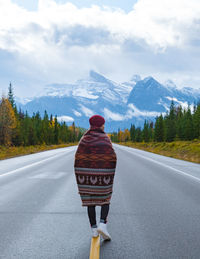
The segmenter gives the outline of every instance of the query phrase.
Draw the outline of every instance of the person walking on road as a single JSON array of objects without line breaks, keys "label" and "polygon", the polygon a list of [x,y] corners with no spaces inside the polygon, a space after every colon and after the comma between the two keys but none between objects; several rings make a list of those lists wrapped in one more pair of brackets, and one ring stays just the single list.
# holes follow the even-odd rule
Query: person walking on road
[{"label": "person walking on road", "polygon": [[[75,174],[79,192],[82,202],[82,206],[87,206],[87,210],[92,232],[92,236],[97,237],[100,233],[105,240],[110,240],[111,238],[110,234],[108,233],[107,226],[109,207],[110,202],[113,190],[113,184],[115,173],[117,158],[116,154],[112,146],[112,143],[110,139],[104,131],[105,120],[102,116],[98,115],[94,115],[89,119],[90,127],[80,140],[75,156],[75,160],[74,164]],[[100,222],[97,228],[96,220],[96,213],[95,206],[101,206]]]}]

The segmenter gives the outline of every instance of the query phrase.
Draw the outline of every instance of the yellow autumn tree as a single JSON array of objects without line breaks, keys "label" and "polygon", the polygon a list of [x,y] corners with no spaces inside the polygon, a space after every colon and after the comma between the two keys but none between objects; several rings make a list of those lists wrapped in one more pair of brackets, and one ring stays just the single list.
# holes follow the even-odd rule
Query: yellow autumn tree
[{"label": "yellow autumn tree", "polygon": [[130,131],[127,129],[125,129],[123,135],[123,139],[124,137],[123,141],[129,141],[130,139]]},{"label": "yellow autumn tree", "polygon": [[3,96],[0,102],[0,144],[5,145],[11,145],[12,134],[12,130],[16,127],[16,119],[14,111],[12,106],[8,99],[4,97]]},{"label": "yellow autumn tree", "polygon": [[111,133],[107,133],[107,135],[111,140]]},{"label": "yellow autumn tree", "polygon": [[123,131],[119,130],[118,133],[118,141],[121,142],[123,141]]}]

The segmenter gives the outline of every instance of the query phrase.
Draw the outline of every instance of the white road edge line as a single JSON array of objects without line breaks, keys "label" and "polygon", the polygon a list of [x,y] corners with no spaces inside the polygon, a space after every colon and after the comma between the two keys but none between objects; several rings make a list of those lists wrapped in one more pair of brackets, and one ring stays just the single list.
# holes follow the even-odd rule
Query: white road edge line
[{"label": "white road edge line", "polygon": [[[50,160],[59,156],[60,154],[65,153],[67,152],[65,151],[63,151],[56,155],[54,155],[50,157],[34,163],[24,166],[8,172],[6,173],[0,174],[0,177],[6,176],[17,172],[21,170],[27,169],[28,168],[42,163],[46,161]],[[68,153],[72,150],[67,150],[68,152],[66,153]]]},{"label": "white road edge line", "polygon": [[[135,153],[134,154],[135,155],[141,157],[145,159],[153,162],[162,166],[170,169],[174,171],[180,175],[184,175],[185,176],[193,179],[199,182],[200,182],[200,178],[194,176],[184,172],[178,169],[172,167],[168,165],[166,165],[151,158],[148,158],[142,155]],[[127,148],[124,148],[126,151],[133,154],[133,151],[134,153],[134,151],[126,149]],[[123,150],[123,147],[122,148]]]}]

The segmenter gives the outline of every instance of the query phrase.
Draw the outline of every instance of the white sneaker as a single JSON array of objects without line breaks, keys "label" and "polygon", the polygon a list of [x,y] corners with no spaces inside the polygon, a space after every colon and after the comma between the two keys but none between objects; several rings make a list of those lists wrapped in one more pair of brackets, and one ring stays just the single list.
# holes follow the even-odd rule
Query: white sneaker
[{"label": "white sneaker", "polygon": [[104,223],[100,222],[98,227],[97,230],[98,233],[101,234],[104,240],[111,240],[111,237],[107,230],[107,225]]},{"label": "white sneaker", "polygon": [[92,237],[98,237],[99,235],[98,231],[97,233],[97,228],[95,227],[96,228],[91,228],[92,232]]}]

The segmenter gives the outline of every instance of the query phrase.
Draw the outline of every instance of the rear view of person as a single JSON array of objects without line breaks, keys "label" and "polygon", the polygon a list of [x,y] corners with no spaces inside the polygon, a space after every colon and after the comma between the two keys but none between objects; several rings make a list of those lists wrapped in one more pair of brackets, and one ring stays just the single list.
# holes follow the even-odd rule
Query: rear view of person
[{"label": "rear view of person", "polygon": [[[79,193],[81,197],[82,202],[82,206],[87,206],[87,210],[90,223],[92,231],[92,237],[97,237],[100,233],[105,240],[110,240],[111,238],[110,234],[108,233],[107,226],[109,207],[113,189],[113,184],[114,178],[117,159],[116,154],[112,146],[111,141],[104,131],[105,120],[102,116],[98,115],[93,115],[89,120],[90,124],[90,128],[84,135],[81,139],[78,146],[75,156],[75,161],[74,166],[75,172]],[[100,222],[97,228],[96,219],[96,213],[95,206],[101,206],[101,211]]]}]

